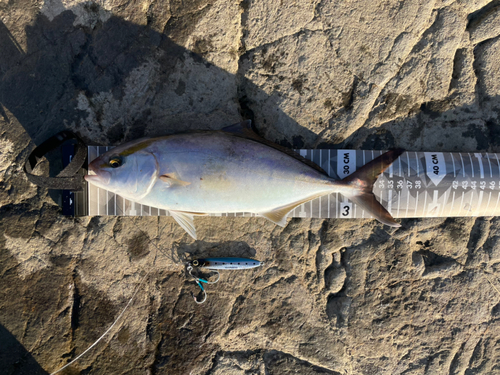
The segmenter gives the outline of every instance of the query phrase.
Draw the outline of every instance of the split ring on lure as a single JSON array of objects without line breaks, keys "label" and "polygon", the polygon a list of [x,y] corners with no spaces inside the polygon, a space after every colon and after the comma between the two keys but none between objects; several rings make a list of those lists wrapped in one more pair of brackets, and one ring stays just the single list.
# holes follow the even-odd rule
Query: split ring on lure
[{"label": "split ring on lure", "polygon": [[[201,289],[204,295],[202,300],[199,302],[193,294],[193,298],[196,303],[201,304],[206,301],[207,295],[205,290],[202,284],[214,284],[218,282],[220,278],[219,270],[227,270],[248,269],[260,266],[262,263],[256,260],[244,258],[207,258],[205,259],[197,259],[190,262],[188,264],[187,270]],[[218,278],[214,281],[210,281],[197,277],[192,274],[193,267],[210,269],[218,273]]]}]

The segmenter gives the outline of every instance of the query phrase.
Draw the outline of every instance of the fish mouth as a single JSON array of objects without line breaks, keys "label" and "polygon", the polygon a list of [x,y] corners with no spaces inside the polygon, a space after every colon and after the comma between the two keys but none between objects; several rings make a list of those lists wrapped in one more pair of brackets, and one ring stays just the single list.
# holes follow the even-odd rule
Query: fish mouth
[{"label": "fish mouth", "polygon": [[94,184],[103,185],[108,185],[110,181],[111,175],[111,173],[107,171],[96,169],[91,163],[89,166],[88,170],[88,174],[84,176],[84,177],[86,181]]}]

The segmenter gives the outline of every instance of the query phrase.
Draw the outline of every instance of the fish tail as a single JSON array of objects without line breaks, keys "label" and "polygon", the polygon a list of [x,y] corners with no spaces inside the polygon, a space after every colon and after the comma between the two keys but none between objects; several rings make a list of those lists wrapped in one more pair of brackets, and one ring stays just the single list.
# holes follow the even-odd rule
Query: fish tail
[{"label": "fish tail", "polygon": [[337,182],[344,186],[346,190],[341,192],[354,203],[366,211],[383,224],[394,227],[400,227],[401,225],[397,223],[390,213],[378,202],[373,192],[373,186],[379,175],[385,171],[404,151],[402,148],[388,151],[365,165],[349,176],[342,180]]}]

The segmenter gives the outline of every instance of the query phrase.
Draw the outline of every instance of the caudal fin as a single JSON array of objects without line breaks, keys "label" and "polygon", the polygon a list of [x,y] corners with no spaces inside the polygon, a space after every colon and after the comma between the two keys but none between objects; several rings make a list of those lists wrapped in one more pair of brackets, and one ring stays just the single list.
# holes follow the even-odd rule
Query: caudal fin
[{"label": "caudal fin", "polygon": [[385,171],[404,151],[403,149],[395,149],[385,153],[368,163],[349,176],[341,181],[352,188],[352,195],[346,194],[349,199],[354,203],[358,205],[372,215],[382,223],[394,227],[400,227],[401,225],[395,221],[391,215],[377,200],[373,192],[373,186],[379,175]]}]

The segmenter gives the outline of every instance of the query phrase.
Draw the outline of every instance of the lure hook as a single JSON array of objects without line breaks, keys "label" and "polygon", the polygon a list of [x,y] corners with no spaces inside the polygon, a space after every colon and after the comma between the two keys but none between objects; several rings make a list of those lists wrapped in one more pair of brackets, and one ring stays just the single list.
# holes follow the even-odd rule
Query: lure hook
[{"label": "lure hook", "polygon": [[[218,275],[217,279],[214,281],[210,281],[200,278],[197,277],[192,274],[193,266],[189,265],[187,268],[188,272],[190,275],[195,281],[201,289],[204,295],[203,299],[200,301],[197,300],[193,293],[192,294],[194,301],[198,304],[202,304],[206,301],[207,295],[207,294],[202,284],[202,283],[209,284],[214,284],[218,282],[220,277],[220,272],[216,271]],[[197,264],[198,262],[194,261],[193,264],[196,262]]]}]

